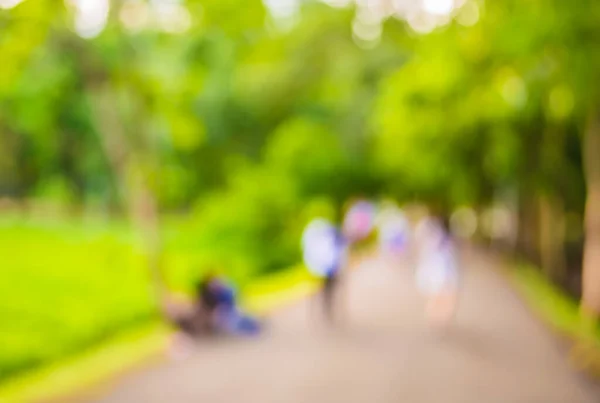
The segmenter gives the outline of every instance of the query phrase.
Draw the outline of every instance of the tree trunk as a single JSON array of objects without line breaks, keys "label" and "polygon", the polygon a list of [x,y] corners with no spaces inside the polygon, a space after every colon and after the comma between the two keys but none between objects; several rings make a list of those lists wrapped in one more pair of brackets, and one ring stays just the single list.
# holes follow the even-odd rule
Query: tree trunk
[{"label": "tree trunk", "polygon": [[108,83],[94,88],[89,92],[92,98],[93,112],[104,150],[114,175],[121,197],[125,203],[131,221],[142,237],[148,261],[148,268],[158,305],[165,301],[166,287],[162,270],[162,241],[160,235],[159,215],[155,196],[148,185],[146,173],[135,158],[140,151],[132,148],[129,143],[115,104],[115,97]]},{"label": "tree trunk", "polygon": [[582,308],[584,312],[594,317],[600,316],[600,113],[593,109],[588,122],[583,142],[583,151],[587,190],[587,196],[584,221],[585,227],[585,238],[583,264],[582,289]]},{"label": "tree trunk", "polygon": [[[162,244],[160,233],[159,217],[156,198],[149,185],[147,167],[139,163],[146,156],[151,155],[151,149],[138,146],[134,147],[131,143],[131,135],[134,130],[143,133],[143,119],[135,119],[135,128],[127,131],[117,103],[118,98],[109,73],[99,61],[82,46],[80,41],[73,41],[69,35],[65,41],[64,47],[79,55],[82,68],[92,108],[92,117],[98,132],[103,150],[112,171],[119,195],[127,210],[130,220],[142,236],[145,250],[147,255],[149,272],[158,304],[163,305],[166,289],[162,271]],[[118,17],[123,0],[110,0],[108,23],[120,28]],[[123,56],[129,50],[123,45],[120,50]]]},{"label": "tree trunk", "polygon": [[138,184],[138,188],[134,191],[133,198],[131,205],[133,209],[133,216],[136,226],[141,233],[145,246],[149,273],[158,304],[162,304],[167,296],[167,288],[162,268],[163,248],[160,227],[160,220],[156,198],[143,179],[142,177]]},{"label": "tree trunk", "polygon": [[542,268],[546,275],[551,279],[558,282],[564,281],[566,276],[565,233],[565,217],[564,210],[559,199],[553,196],[542,194],[539,200],[540,205],[539,208],[540,215],[539,224],[539,241],[540,257]]},{"label": "tree trunk", "polygon": [[518,218],[518,224],[516,245],[518,253],[523,256],[528,260],[535,264],[540,264],[539,245],[538,236],[539,238],[538,223],[539,218],[538,209],[539,207],[535,199],[536,198],[527,193],[532,191],[526,189],[520,192]]},{"label": "tree trunk", "polygon": [[540,159],[541,128],[536,124],[530,124],[522,128],[529,131],[529,135],[523,138],[523,147],[524,157],[523,164],[520,168],[518,183],[518,220],[517,239],[516,244],[518,253],[534,264],[539,266],[541,262],[539,246],[539,221],[540,217],[538,200]]}]

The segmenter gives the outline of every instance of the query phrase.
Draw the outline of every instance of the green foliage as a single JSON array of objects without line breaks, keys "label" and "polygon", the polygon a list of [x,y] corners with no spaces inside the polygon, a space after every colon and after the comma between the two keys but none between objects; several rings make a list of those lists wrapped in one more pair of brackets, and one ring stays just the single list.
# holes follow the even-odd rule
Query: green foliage
[{"label": "green foliage", "polygon": [[286,176],[270,170],[248,166],[243,169],[235,170],[229,190],[204,199],[198,209],[195,219],[198,224],[198,241],[201,248],[209,249],[210,258],[237,280],[242,280],[255,273],[276,270],[297,261],[299,250],[296,237],[288,233],[290,220],[298,206],[298,202],[293,185]]},{"label": "green foliage", "polygon": [[324,125],[300,118],[285,122],[276,129],[272,135],[265,151],[265,165],[272,171],[284,173],[298,188],[302,196],[307,197],[328,194],[334,194],[336,178],[345,167],[346,161],[340,141],[331,130]]}]

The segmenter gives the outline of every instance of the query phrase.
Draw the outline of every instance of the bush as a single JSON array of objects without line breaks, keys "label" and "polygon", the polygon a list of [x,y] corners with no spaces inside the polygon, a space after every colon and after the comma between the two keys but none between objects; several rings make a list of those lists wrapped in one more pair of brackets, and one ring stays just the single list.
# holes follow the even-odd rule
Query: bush
[{"label": "bush", "polygon": [[239,169],[231,176],[229,189],[205,198],[199,206],[193,219],[196,223],[196,244],[209,261],[217,262],[235,281],[243,283],[246,279],[258,274],[263,274],[287,267],[298,261],[299,255],[297,234],[290,230],[292,223],[298,212],[300,205],[295,188],[286,175],[264,168],[248,166],[244,169]]}]

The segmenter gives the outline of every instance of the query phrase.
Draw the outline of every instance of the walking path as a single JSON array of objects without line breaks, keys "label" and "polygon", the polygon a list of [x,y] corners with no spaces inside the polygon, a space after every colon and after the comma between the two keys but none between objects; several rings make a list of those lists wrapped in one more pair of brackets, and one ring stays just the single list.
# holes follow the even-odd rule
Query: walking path
[{"label": "walking path", "polygon": [[366,260],[346,280],[344,292],[344,322],[338,329],[328,329],[319,319],[316,301],[304,300],[270,317],[268,334],[255,340],[225,340],[204,342],[190,359],[157,366],[125,378],[98,403],[151,403],[155,402],[252,403],[421,403],[600,403],[600,391],[569,367],[563,347],[528,311],[504,280],[495,270],[493,260],[475,252],[466,252],[464,258],[464,287],[456,323],[443,334],[427,328],[422,316],[423,304],[415,290],[409,263],[394,264],[375,259]]}]

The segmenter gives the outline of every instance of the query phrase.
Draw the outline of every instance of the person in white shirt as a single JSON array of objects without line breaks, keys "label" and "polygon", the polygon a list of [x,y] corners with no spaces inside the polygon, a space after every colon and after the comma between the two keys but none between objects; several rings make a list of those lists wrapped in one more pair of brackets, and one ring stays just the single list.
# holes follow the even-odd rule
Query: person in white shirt
[{"label": "person in white shirt", "polygon": [[429,218],[420,223],[418,229],[418,265],[416,273],[417,286],[426,299],[426,317],[433,326],[445,326],[451,322],[456,312],[459,288],[459,273],[454,242],[448,227],[443,220]]},{"label": "person in white shirt", "polygon": [[305,264],[310,271],[317,276],[323,278],[322,298],[325,317],[331,324],[335,319],[335,303],[337,292],[339,288],[340,274],[347,261],[348,252],[347,243],[341,233],[335,226],[325,219],[314,219],[306,228],[303,234],[302,241],[303,257]]}]

